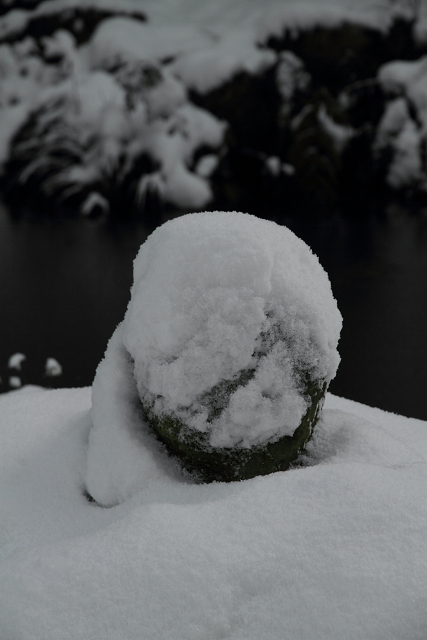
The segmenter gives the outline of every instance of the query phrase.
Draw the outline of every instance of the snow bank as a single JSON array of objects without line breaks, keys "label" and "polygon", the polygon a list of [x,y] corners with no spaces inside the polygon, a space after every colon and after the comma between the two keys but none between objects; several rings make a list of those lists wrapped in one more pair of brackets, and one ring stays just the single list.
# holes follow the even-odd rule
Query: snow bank
[{"label": "snow bank", "polygon": [[426,499],[427,464],[419,456],[427,450],[427,423],[393,415],[329,395],[313,443],[311,466],[237,483],[196,485],[153,467],[151,484],[126,503],[107,510],[88,503],[82,492],[86,445],[89,428],[90,389],[46,390],[10,392],[0,397],[0,493],[2,520],[0,539],[0,634],[2,638],[57,640],[123,640],[223,640],[341,640],[346,637],[355,640],[425,640],[427,628]]}]

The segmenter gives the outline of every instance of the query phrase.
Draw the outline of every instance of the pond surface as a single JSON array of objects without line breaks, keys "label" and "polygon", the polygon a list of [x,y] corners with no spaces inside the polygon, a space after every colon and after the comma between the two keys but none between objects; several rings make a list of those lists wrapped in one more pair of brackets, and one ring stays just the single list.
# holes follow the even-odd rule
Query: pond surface
[{"label": "pond surface", "polygon": [[[13,219],[4,207],[0,208],[0,360],[1,390],[8,390],[9,375],[19,375],[23,383],[70,387],[90,385],[109,338],[125,313],[132,281],[132,261],[150,230],[137,223],[115,223],[98,220],[39,218],[28,215]],[[344,324],[339,349],[342,359],[337,376],[329,388],[335,394],[405,415],[427,419],[427,217],[420,212],[416,215],[396,205],[390,205],[382,216],[349,220],[339,216],[327,219],[285,219],[285,223],[312,247],[330,276],[333,291],[344,319]],[[55,357],[63,367],[63,375],[55,378],[45,378],[43,365],[48,357]],[[8,358],[17,351],[27,355],[21,373],[7,369]]]}]

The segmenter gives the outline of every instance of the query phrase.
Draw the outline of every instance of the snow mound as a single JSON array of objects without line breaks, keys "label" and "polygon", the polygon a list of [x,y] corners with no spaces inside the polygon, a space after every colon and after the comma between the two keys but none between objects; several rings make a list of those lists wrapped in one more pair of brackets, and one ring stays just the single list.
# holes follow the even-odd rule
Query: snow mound
[{"label": "snow mound", "polygon": [[[82,389],[17,391],[0,396],[0,521],[0,638],[27,640],[100,640],[201,640],[343,640],[425,640],[427,627],[425,604],[427,573],[425,554],[427,540],[426,465],[418,456],[420,448],[427,452],[427,423],[394,415],[328,395],[312,452],[317,464],[238,483],[197,485],[152,465],[149,485],[130,501],[108,510],[89,503],[82,493],[86,443],[89,429],[90,388]],[[408,440],[417,453],[406,446]]]},{"label": "snow mound", "polygon": [[[93,422],[88,455],[87,487],[92,496],[105,505],[122,501],[144,486],[145,478],[141,463],[117,452],[137,448],[138,435],[144,428],[144,421],[138,413],[139,399],[152,422],[167,416],[185,425],[189,434],[203,437],[208,447],[249,449],[293,435],[311,407],[312,397],[307,391],[309,383],[323,392],[335,374],[339,361],[337,347],[341,326],[341,317],[332,294],[328,277],[308,246],[285,227],[243,213],[207,212],[184,216],[171,221],[156,230],[142,246],[134,264],[134,282],[125,318],[112,339],[94,382]],[[119,372],[127,379],[122,396],[113,380]],[[133,411],[126,427],[121,427],[132,405]],[[130,404],[123,399],[130,390],[134,400]],[[97,393],[102,385],[110,387],[109,393]]]}]

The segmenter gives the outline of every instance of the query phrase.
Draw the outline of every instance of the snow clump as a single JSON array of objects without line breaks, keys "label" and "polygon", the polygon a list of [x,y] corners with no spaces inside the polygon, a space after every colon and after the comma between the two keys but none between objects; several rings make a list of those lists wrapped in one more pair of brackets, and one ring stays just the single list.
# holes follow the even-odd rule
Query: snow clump
[{"label": "snow clump", "polygon": [[9,357],[8,364],[8,368],[13,369],[20,371],[22,367],[22,363],[26,360],[26,355],[18,352]]},{"label": "snow clump", "polygon": [[[318,418],[327,386],[336,373],[339,361],[337,346],[342,322],[327,275],[308,246],[288,229],[250,215],[234,212],[208,212],[187,215],[168,222],[157,229],[142,246],[134,264],[134,282],[126,315],[111,341],[94,382],[93,423],[88,456],[88,490],[93,495],[101,474],[112,483],[110,465],[115,467],[121,483],[132,465],[126,467],[126,455],[122,456],[124,469],[117,470],[117,433],[120,429],[120,416],[126,416],[126,431],[137,448],[138,431],[147,427],[146,418],[170,452],[181,457],[187,470],[199,472],[204,480],[220,479],[233,480],[287,468],[275,447],[284,440],[292,446],[292,459],[307,441]],[[129,407],[118,408],[122,397],[138,397],[144,413],[129,420]],[[109,382],[118,376],[118,369],[123,369],[122,381],[135,386],[135,391],[124,390],[120,397]],[[122,494],[131,495],[141,482],[134,477]],[[205,453],[213,456],[215,471],[206,471],[208,463]],[[217,467],[237,467],[223,476]],[[113,452],[106,452],[106,439],[111,436]],[[254,461],[253,452],[261,455],[262,460]],[[101,486],[97,494],[106,497]],[[292,440],[298,431],[298,442]]]},{"label": "snow clump", "polygon": [[49,377],[54,377],[62,375],[62,367],[60,363],[54,358],[51,357],[46,359],[45,366],[45,375]]}]

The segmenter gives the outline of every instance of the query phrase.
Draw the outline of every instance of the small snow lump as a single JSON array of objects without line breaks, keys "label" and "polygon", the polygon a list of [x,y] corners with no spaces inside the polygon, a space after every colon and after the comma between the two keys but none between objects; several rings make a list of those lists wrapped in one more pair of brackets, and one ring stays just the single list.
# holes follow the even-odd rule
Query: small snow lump
[{"label": "small snow lump", "polygon": [[141,247],[134,263],[134,281],[129,305],[123,322],[117,329],[94,381],[93,409],[94,431],[89,442],[88,488],[110,503],[134,492],[139,484],[128,469],[129,481],[124,489],[123,472],[120,476],[120,489],[105,492],[98,474],[103,473],[112,487],[111,473],[106,470],[106,460],[114,457],[107,452],[106,433],[117,444],[119,425],[101,425],[101,419],[110,423],[128,412],[113,405],[113,398],[125,397],[125,392],[115,392],[113,380],[121,366],[128,367],[121,379],[131,380],[140,408],[140,429],[150,431],[187,471],[206,482],[240,480],[287,469],[310,438],[321,411],[327,386],[336,373],[339,361],[337,347],[342,321],[327,275],[308,246],[287,228],[251,215],[235,212],[207,212],[185,215],[170,221],[155,230]]}]

